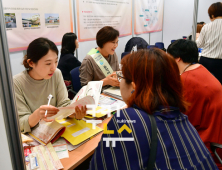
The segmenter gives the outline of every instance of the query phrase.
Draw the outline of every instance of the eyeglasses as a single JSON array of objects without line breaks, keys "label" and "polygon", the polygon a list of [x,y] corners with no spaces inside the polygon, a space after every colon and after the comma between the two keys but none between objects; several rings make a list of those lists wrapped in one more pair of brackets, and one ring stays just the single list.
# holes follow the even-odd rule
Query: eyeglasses
[{"label": "eyeglasses", "polygon": [[117,78],[120,83],[122,79],[124,79],[122,72],[123,71],[116,71]]}]

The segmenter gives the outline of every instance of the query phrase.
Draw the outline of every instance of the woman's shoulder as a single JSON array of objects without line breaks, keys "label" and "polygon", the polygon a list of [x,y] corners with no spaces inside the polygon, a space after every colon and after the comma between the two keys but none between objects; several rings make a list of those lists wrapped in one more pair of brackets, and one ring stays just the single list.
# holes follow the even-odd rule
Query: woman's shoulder
[{"label": "woman's shoulder", "polygon": [[131,107],[128,108],[120,110],[119,114],[120,112],[119,116],[117,112],[116,115],[116,117],[119,117],[121,119],[125,118],[133,120],[131,119],[140,119],[142,117],[146,119],[147,117],[148,119],[148,113],[147,113],[144,111],[137,108]]},{"label": "woman's shoulder", "polygon": [[13,76],[13,82],[15,83],[25,81],[23,80],[27,78],[27,72],[25,69],[24,71],[19,73],[19,74]]}]

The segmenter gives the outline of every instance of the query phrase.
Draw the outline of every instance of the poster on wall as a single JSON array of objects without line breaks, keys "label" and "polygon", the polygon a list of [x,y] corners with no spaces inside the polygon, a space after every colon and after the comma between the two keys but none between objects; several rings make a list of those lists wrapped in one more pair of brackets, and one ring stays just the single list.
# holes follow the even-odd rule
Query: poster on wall
[{"label": "poster on wall", "polygon": [[163,8],[164,0],[141,0],[137,1],[133,1],[135,2],[135,19],[134,26],[135,34],[141,34],[145,33],[162,31],[163,23]]},{"label": "poster on wall", "polygon": [[96,36],[96,34],[102,27],[107,26],[111,26],[120,31],[120,37],[125,36],[132,35],[132,0],[107,0],[103,1],[93,0],[76,0],[77,6],[77,12],[78,34],[78,40],[81,42],[86,41],[95,40]]},{"label": "poster on wall", "polygon": [[26,50],[29,43],[35,39],[40,37],[44,37],[49,39],[55,43],[56,45],[60,45],[62,40],[63,35],[68,32],[73,32],[72,11],[71,0],[31,0],[33,1],[27,0],[3,0],[3,5],[5,21],[9,50],[11,52]]}]

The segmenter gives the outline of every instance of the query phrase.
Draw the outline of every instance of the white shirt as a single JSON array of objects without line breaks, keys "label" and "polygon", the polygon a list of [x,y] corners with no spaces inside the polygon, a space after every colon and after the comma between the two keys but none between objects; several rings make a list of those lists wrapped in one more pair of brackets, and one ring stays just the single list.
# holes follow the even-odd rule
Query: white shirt
[{"label": "white shirt", "polygon": [[199,37],[196,41],[198,48],[203,48],[201,55],[202,56],[210,58],[221,59],[222,59],[222,19],[215,19],[214,21],[205,25],[202,29],[200,33]]}]

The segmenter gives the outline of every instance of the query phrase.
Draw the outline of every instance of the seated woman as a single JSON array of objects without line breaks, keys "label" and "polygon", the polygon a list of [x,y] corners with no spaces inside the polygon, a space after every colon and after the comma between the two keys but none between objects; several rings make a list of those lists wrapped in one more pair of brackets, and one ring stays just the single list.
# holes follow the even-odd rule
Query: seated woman
[{"label": "seated woman", "polygon": [[64,80],[68,81],[72,80],[70,78],[70,71],[75,68],[80,66],[81,64],[81,62],[74,56],[74,52],[79,46],[76,34],[72,33],[65,33],[62,39],[62,44],[61,53],[58,65],[58,68],[61,70],[63,77]]},{"label": "seated woman", "polygon": [[[36,126],[41,119],[48,121],[53,121],[46,118],[55,115],[59,111],[57,107],[61,107],[66,106],[70,104],[70,100],[68,98],[68,94],[60,71],[57,67],[58,54],[58,50],[55,44],[51,41],[45,38],[38,38],[31,42],[28,47],[27,51],[27,55],[24,57],[23,64],[26,70],[13,77],[15,94],[16,101],[19,117],[20,124],[20,128],[23,133],[30,132],[32,127]],[[77,107],[75,107],[76,113],[69,117],[75,117],[76,119],[80,119],[84,117],[86,113],[86,107],[80,109]],[[47,97],[49,96],[50,93],[54,97],[51,101],[51,105],[47,105],[48,101]],[[45,112],[47,109],[47,116],[45,116]]]},{"label": "seated woman", "polygon": [[[198,50],[197,46],[195,42],[181,39],[176,41],[168,47],[167,52],[174,57],[177,64],[179,68],[184,89],[184,96],[186,100],[191,104],[189,108],[185,113],[188,117],[190,122],[196,129],[204,143],[211,153],[215,161],[220,169],[222,169],[222,165],[218,161],[215,155],[211,150],[210,143],[215,143],[222,144],[222,106],[222,88],[220,82],[203,66],[197,63],[198,61]],[[222,159],[222,149],[218,149],[218,154]]]},{"label": "seated woman", "polygon": [[[153,48],[149,50],[142,50],[125,56],[121,62],[122,66],[122,72],[123,76],[118,76],[122,98],[127,103],[128,108],[120,111],[120,115],[115,114],[109,123],[107,129],[114,132],[113,134],[103,134],[102,139],[95,151],[91,162],[90,169],[119,169],[123,170],[128,169],[137,170],[142,169],[146,169],[150,155],[151,127],[151,123],[148,114],[153,115],[155,119],[157,127],[157,149],[155,163],[155,169],[182,169],[217,169],[211,155],[203,143],[195,129],[188,120],[187,116],[179,111],[186,112],[186,105],[182,95],[182,85],[178,68],[174,59],[162,50]],[[106,143],[102,142],[106,138],[128,138],[135,141],[116,141],[115,146],[110,145],[106,148]],[[124,124],[129,127],[128,131],[117,132]]]},{"label": "seated woman", "polygon": [[119,32],[113,28],[109,26],[106,26],[99,30],[96,36],[96,40],[98,47],[90,50],[87,55],[84,59],[81,65],[79,70],[80,72],[80,78],[81,84],[82,86],[86,85],[90,81],[103,81],[103,86],[111,85],[112,86],[119,86],[119,83],[117,79],[113,77],[115,75],[114,71],[118,71],[119,69],[118,59],[115,50],[117,48],[118,44],[118,40]]}]

